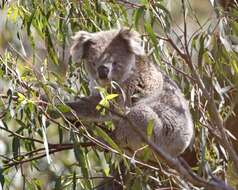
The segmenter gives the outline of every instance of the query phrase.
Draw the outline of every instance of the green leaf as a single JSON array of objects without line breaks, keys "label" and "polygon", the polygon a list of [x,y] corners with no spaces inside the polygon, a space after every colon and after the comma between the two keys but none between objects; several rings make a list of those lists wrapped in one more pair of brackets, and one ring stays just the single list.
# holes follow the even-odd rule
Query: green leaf
[{"label": "green leaf", "polygon": [[20,102],[21,102],[25,100],[26,99],[24,95],[20,93],[17,93],[19,103]]},{"label": "green leaf", "polygon": [[150,2],[149,4],[148,0],[141,0],[139,1],[141,5],[142,4],[145,6],[149,6]]},{"label": "green leaf", "polygon": [[111,100],[119,96],[118,94],[110,94],[106,96],[105,99],[110,100]]},{"label": "green leaf", "polygon": [[109,145],[120,153],[122,154],[121,150],[120,149],[116,144],[111,138],[112,137],[109,137],[107,133],[103,131],[100,127],[96,127],[95,130],[96,134],[109,144]]},{"label": "green leaf", "polygon": [[86,185],[88,189],[92,189],[92,184],[90,180],[88,180],[89,176],[90,176],[89,173],[88,161],[85,151],[86,150],[82,147],[81,147],[80,143],[76,142],[75,144],[74,142],[74,151],[75,157],[79,164],[79,165],[81,168],[82,173],[85,178],[84,185],[85,183],[85,187]]},{"label": "green leaf", "polygon": [[138,28],[138,24],[140,19],[144,14],[145,7],[139,7],[141,8],[137,9],[136,10],[134,13],[134,19],[135,27]]},{"label": "green leaf", "polygon": [[143,149],[143,154],[141,158],[143,161],[147,161],[151,158],[152,154],[151,149],[148,147],[147,147]]},{"label": "green leaf", "polygon": [[20,149],[20,141],[19,137],[15,136],[14,137],[12,142],[12,146],[13,156],[15,159],[18,157]]},{"label": "green leaf", "polygon": [[60,145],[61,144],[63,143],[63,139],[64,135],[63,137],[63,131],[61,127],[59,125],[58,127],[59,141]]},{"label": "green leaf", "polygon": [[154,120],[149,120],[147,124],[147,136],[150,138],[153,132],[154,124]]},{"label": "green leaf", "polygon": [[[87,168],[87,163],[86,158],[87,160],[86,155],[84,150],[81,146],[80,143],[76,143],[78,142],[74,143],[74,151],[75,157],[79,164],[82,168]],[[88,177],[88,176],[86,173],[85,175]]]},{"label": "green leaf", "polygon": [[56,106],[58,107],[56,108],[58,108],[60,112],[65,113],[67,113],[71,111],[71,108],[68,106],[64,104],[60,104]]},{"label": "green leaf", "polygon": [[106,175],[104,176],[108,176],[110,171],[110,169],[109,165],[106,161],[105,156],[103,152],[98,152],[98,153],[100,164],[104,174]]},{"label": "green leaf", "polygon": [[49,27],[45,27],[45,35],[48,47],[47,50],[48,48],[48,54],[52,62],[57,65],[58,64],[58,60],[56,51],[54,47],[53,41],[51,35],[51,33]]},{"label": "green leaf", "polygon": [[0,181],[2,189],[4,189],[5,177],[4,179],[3,170],[0,166]]},{"label": "green leaf", "polygon": [[237,178],[238,180],[238,175],[235,170],[234,163],[230,161],[229,161],[227,165],[228,166],[227,169],[227,174],[228,184],[232,185],[231,186],[235,188],[238,187],[238,182]]},{"label": "green leaf", "polygon": [[18,14],[19,16],[18,9],[17,7],[12,5],[13,6],[10,6],[7,10],[7,16],[11,21],[16,22],[17,18]]},{"label": "green leaf", "polygon": [[103,108],[103,107],[108,108],[109,108],[109,101],[105,98],[101,100],[96,107],[96,110],[99,110]]},{"label": "green leaf", "polygon": [[153,32],[153,29],[151,25],[151,23],[147,22],[144,23],[144,24],[146,32],[148,33],[149,37],[151,40],[154,46],[156,47],[158,43],[157,39],[157,35],[156,37],[154,30]]},{"label": "green leaf", "polygon": [[61,176],[58,176],[55,181],[55,183],[54,190],[62,190],[63,188],[62,187]]},{"label": "green leaf", "polygon": [[159,2],[155,3],[155,5],[160,9],[164,11],[166,12],[164,13],[168,14],[165,16],[169,16],[168,17],[171,21],[172,19],[170,12]]},{"label": "green leaf", "polygon": [[235,72],[238,74],[238,62],[235,60],[231,60],[231,64]]},{"label": "green leaf", "polygon": [[33,19],[35,15],[36,9],[31,13],[31,15],[28,20],[27,23],[27,34],[30,35],[31,35],[31,30],[30,30]]},{"label": "green leaf", "polygon": [[111,100],[119,96],[118,94],[109,94],[107,95],[100,101],[96,107],[97,110],[99,110],[104,107],[109,108],[110,104],[109,105],[109,100]]},{"label": "green leaf", "polygon": [[134,181],[133,179],[133,183],[131,187],[131,190],[137,190],[142,189],[142,187],[141,180],[137,178],[136,177]]},{"label": "green leaf", "polygon": [[22,120],[16,119],[15,121],[22,127],[18,128],[17,133],[19,133],[23,130],[27,128],[27,126]]},{"label": "green leaf", "polygon": [[72,190],[76,190],[76,183],[77,185],[76,181],[77,183],[76,172],[74,170],[73,175],[73,182],[72,180],[73,184],[72,187],[73,185]]}]

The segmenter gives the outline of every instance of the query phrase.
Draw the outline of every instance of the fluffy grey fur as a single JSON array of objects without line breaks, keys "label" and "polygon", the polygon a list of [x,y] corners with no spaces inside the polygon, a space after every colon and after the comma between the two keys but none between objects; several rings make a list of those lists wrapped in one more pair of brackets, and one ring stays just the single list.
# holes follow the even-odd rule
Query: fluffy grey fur
[{"label": "fluffy grey fur", "polygon": [[[112,120],[116,128],[114,132],[115,140],[123,148],[134,151],[143,146],[140,137],[132,129],[127,122],[111,114],[102,116],[95,108],[101,99],[94,87],[98,85],[104,87],[109,85],[112,80],[120,85],[120,90],[115,91],[121,94],[117,101],[118,105],[126,112],[133,124],[146,134],[148,122],[152,122],[153,126],[153,132],[151,138],[159,147],[172,156],[177,156],[183,152],[189,145],[193,137],[193,124],[191,115],[189,109],[188,104],[180,90],[174,82],[169,77],[165,75],[150,61],[144,55],[144,51],[141,45],[141,40],[138,33],[125,28],[117,30],[113,30],[91,33],[84,31],[80,31],[73,37],[74,43],[71,48],[70,52],[74,61],[79,63],[83,58],[90,83],[91,95],[80,99],[76,102],[69,102],[68,104],[77,114],[80,118],[91,121],[101,121]],[[100,75],[100,66],[107,70]],[[126,95],[122,99],[122,93]]]}]

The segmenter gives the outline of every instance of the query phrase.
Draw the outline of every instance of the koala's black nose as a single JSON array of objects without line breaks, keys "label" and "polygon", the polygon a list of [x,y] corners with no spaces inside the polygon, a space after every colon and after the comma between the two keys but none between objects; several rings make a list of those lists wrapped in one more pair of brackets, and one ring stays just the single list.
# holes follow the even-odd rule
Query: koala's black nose
[{"label": "koala's black nose", "polygon": [[107,78],[109,71],[109,70],[106,66],[102,65],[98,67],[98,74],[100,79],[107,79]]}]

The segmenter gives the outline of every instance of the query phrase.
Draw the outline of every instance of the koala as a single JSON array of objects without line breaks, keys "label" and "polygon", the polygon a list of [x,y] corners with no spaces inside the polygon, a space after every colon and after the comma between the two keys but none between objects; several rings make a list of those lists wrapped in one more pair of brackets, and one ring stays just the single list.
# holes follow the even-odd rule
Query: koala
[{"label": "koala", "polygon": [[92,33],[85,31],[78,31],[73,38],[74,42],[70,50],[70,53],[74,62],[81,64],[82,59],[88,76],[91,96],[81,98],[76,101],[67,103],[82,120],[95,121],[95,122],[112,121],[115,126],[114,134],[113,136],[120,147],[126,150],[135,151],[143,146],[143,141],[126,120],[119,117],[111,113],[103,115],[96,108],[101,99],[100,95],[95,89],[96,85],[110,89],[110,85],[113,80],[119,87],[113,90],[119,95],[115,101],[124,112],[134,126],[138,127],[143,133],[147,135],[147,128],[149,123],[152,123],[153,129],[150,139],[165,152],[174,157],[179,156],[189,146],[193,136],[193,123],[188,104],[178,86],[167,76],[151,61],[145,55],[144,50],[141,44],[141,39],[138,33],[127,28],[117,29]]}]

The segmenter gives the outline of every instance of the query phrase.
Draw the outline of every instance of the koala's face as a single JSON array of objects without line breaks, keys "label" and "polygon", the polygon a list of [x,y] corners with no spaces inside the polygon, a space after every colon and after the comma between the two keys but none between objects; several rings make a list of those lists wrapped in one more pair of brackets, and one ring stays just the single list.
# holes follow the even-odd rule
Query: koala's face
[{"label": "koala's face", "polygon": [[141,41],[138,33],[131,31],[128,29],[122,29],[120,30],[113,30],[94,33],[90,33],[82,31],[78,32],[74,37],[75,42],[71,48],[70,52],[74,61],[79,62],[81,58],[85,60],[85,67],[90,79],[95,80],[101,85],[103,86],[113,81],[120,83],[126,80],[130,75],[135,64],[135,55],[143,55],[144,52],[141,46]]}]

